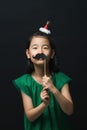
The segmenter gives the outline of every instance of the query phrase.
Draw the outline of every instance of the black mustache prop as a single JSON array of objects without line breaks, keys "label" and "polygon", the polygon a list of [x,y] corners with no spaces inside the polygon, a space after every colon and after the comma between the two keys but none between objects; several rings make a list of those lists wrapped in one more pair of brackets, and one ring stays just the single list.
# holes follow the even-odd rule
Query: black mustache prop
[{"label": "black mustache prop", "polygon": [[44,58],[45,60],[47,56],[46,55],[42,53],[40,55],[39,53],[37,54],[32,58],[34,58],[38,60],[41,58],[44,60]]}]

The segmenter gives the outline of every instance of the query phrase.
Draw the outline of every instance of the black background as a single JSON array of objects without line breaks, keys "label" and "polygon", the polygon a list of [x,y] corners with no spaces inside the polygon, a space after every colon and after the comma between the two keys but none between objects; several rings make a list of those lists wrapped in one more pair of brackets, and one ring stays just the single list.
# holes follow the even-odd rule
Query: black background
[{"label": "black background", "polygon": [[0,124],[0,130],[6,130],[4,129],[15,130],[23,130],[23,109],[22,104],[21,97],[20,93],[16,90],[12,83],[12,79],[24,73],[25,68],[26,64],[25,51],[25,43],[28,39],[29,35],[33,32],[37,31],[39,27],[44,26],[44,25],[47,20],[51,20],[52,33],[56,41],[57,50],[57,54],[59,58],[61,71],[62,71],[71,77],[73,80],[71,87],[71,92],[75,106],[74,113],[70,118],[72,123],[73,129],[74,130],[87,130],[87,120],[86,122],[87,114],[87,59],[87,10],[86,1],[78,1],[74,0],[68,1],[63,0],[59,1],[55,0],[24,0],[26,1],[20,0],[14,0],[16,1],[8,0],[9,1],[4,0],[0,2],[0,80]]}]

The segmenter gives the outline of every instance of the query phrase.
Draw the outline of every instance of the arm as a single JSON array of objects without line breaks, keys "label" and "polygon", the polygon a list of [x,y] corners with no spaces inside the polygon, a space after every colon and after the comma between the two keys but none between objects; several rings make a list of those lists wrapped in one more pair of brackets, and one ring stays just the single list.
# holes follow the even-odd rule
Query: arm
[{"label": "arm", "polygon": [[47,106],[43,101],[39,106],[38,106],[34,108],[31,97],[27,96],[25,93],[21,92],[22,96],[23,104],[24,110],[28,119],[32,122],[36,119],[42,114],[44,110]]},{"label": "arm", "polygon": [[62,89],[61,92],[55,87],[53,88],[52,92],[59,104],[61,108],[66,114],[71,115],[73,112],[73,103],[70,93],[69,89],[69,85],[67,84],[65,84]]},{"label": "arm", "polygon": [[69,84],[66,84],[62,87],[61,92],[55,87],[57,86],[54,86],[54,85],[49,77],[44,77],[43,80],[43,86],[45,86],[45,88],[49,90],[54,96],[59,104],[63,112],[67,114],[67,115],[71,115],[73,112],[73,102],[71,97],[69,88]]}]

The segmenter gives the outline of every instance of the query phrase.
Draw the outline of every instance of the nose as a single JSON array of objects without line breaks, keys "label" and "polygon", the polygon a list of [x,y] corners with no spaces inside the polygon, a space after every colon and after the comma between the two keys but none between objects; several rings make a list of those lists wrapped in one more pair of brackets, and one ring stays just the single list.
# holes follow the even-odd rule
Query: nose
[{"label": "nose", "polygon": [[43,49],[40,47],[38,51],[38,53],[43,53]]}]

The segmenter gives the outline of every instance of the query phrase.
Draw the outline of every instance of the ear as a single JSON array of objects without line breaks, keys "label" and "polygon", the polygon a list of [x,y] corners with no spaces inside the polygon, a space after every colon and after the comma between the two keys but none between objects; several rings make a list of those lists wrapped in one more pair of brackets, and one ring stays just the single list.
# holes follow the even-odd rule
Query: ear
[{"label": "ear", "polygon": [[30,57],[29,50],[27,48],[26,50],[26,55],[29,60]]},{"label": "ear", "polygon": [[55,52],[53,48],[51,55],[51,59],[53,59],[55,54]]}]

